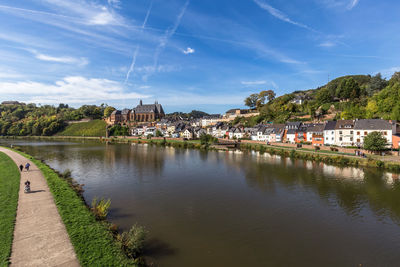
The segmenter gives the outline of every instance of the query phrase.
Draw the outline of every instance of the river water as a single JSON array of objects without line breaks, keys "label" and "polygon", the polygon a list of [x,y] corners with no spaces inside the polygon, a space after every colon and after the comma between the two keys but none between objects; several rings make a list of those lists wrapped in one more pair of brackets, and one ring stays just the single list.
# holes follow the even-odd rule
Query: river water
[{"label": "river water", "polygon": [[112,201],[109,219],[125,230],[135,223],[145,226],[149,233],[148,256],[154,259],[158,266],[241,266],[400,266],[400,183],[397,175],[371,169],[341,168],[299,160],[292,160],[266,154],[205,151],[143,145],[109,144],[94,142],[53,142],[22,140],[0,140],[0,144],[21,146],[26,152],[40,159],[59,171],[70,169],[74,178],[80,183],[85,184],[85,198],[89,203],[94,196],[108,198]]}]

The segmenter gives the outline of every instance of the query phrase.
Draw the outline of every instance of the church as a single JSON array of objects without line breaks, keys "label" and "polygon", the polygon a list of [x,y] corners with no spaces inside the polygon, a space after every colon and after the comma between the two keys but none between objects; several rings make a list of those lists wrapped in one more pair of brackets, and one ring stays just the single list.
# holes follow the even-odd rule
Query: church
[{"label": "church", "polygon": [[113,125],[118,124],[125,124],[145,122],[153,122],[161,119],[165,117],[165,114],[162,105],[157,102],[157,101],[153,104],[143,104],[141,99],[140,102],[136,107],[131,110],[129,109],[125,109],[121,111],[116,109],[106,121],[108,123]]}]

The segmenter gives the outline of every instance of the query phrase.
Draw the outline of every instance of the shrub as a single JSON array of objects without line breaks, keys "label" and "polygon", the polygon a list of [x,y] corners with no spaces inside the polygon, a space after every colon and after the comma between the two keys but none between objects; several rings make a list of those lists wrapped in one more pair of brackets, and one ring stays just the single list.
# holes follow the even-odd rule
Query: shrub
[{"label": "shrub", "polygon": [[147,232],[144,227],[134,224],[128,232],[124,232],[116,237],[121,247],[129,257],[136,258],[143,250],[145,241],[147,234]]},{"label": "shrub", "polygon": [[376,162],[376,166],[379,168],[383,168],[384,166],[384,162],[379,160],[377,161]]},{"label": "shrub", "polygon": [[111,200],[110,199],[106,200],[103,197],[98,203],[97,198],[96,196],[92,201],[92,207],[91,209],[96,217],[96,218],[101,220],[105,219],[108,213],[108,210],[110,206],[111,202]]}]

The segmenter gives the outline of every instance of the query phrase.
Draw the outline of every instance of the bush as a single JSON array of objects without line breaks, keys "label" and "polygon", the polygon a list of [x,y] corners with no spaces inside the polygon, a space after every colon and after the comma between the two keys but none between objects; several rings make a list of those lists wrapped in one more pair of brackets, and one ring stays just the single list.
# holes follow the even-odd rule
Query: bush
[{"label": "bush", "polygon": [[124,232],[116,237],[121,247],[129,257],[134,258],[135,258],[142,252],[147,234],[147,232],[144,227],[134,224],[128,232]]},{"label": "bush", "polygon": [[108,210],[110,206],[111,202],[111,200],[110,199],[106,200],[103,197],[98,203],[96,196],[92,201],[92,209],[91,209],[96,217],[98,219],[102,220],[106,218],[108,214]]},{"label": "bush", "polygon": [[377,161],[376,162],[376,166],[379,168],[383,168],[384,166],[384,162],[379,160]]}]

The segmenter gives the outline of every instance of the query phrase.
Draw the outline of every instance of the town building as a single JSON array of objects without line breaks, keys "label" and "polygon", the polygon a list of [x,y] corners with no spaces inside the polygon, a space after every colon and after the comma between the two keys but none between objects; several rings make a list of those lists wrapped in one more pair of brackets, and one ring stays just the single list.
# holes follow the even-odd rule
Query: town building
[{"label": "town building", "polygon": [[165,114],[161,104],[160,105],[157,101],[153,104],[143,104],[141,99],[139,105],[135,107],[132,111],[131,119],[136,122],[153,122],[157,120],[159,120],[165,117]]},{"label": "town building", "polygon": [[355,141],[354,140],[354,127],[355,121],[353,120],[340,120],[336,122],[335,131],[335,145],[343,147],[348,146],[354,146]]},{"label": "town building", "polygon": [[396,134],[396,129],[395,124],[385,120],[379,119],[362,119],[355,121],[354,130],[354,135],[355,145],[360,146],[364,145],[364,139],[369,133],[374,132],[380,132],[386,138],[388,145],[392,146],[393,143],[392,138],[393,134]]},{"label": "town building", "polygon": [[336,121],[328,121],[325,125],[323,132],[324,144],[328,146],[336,144],[335,143],[335,133]]}]

